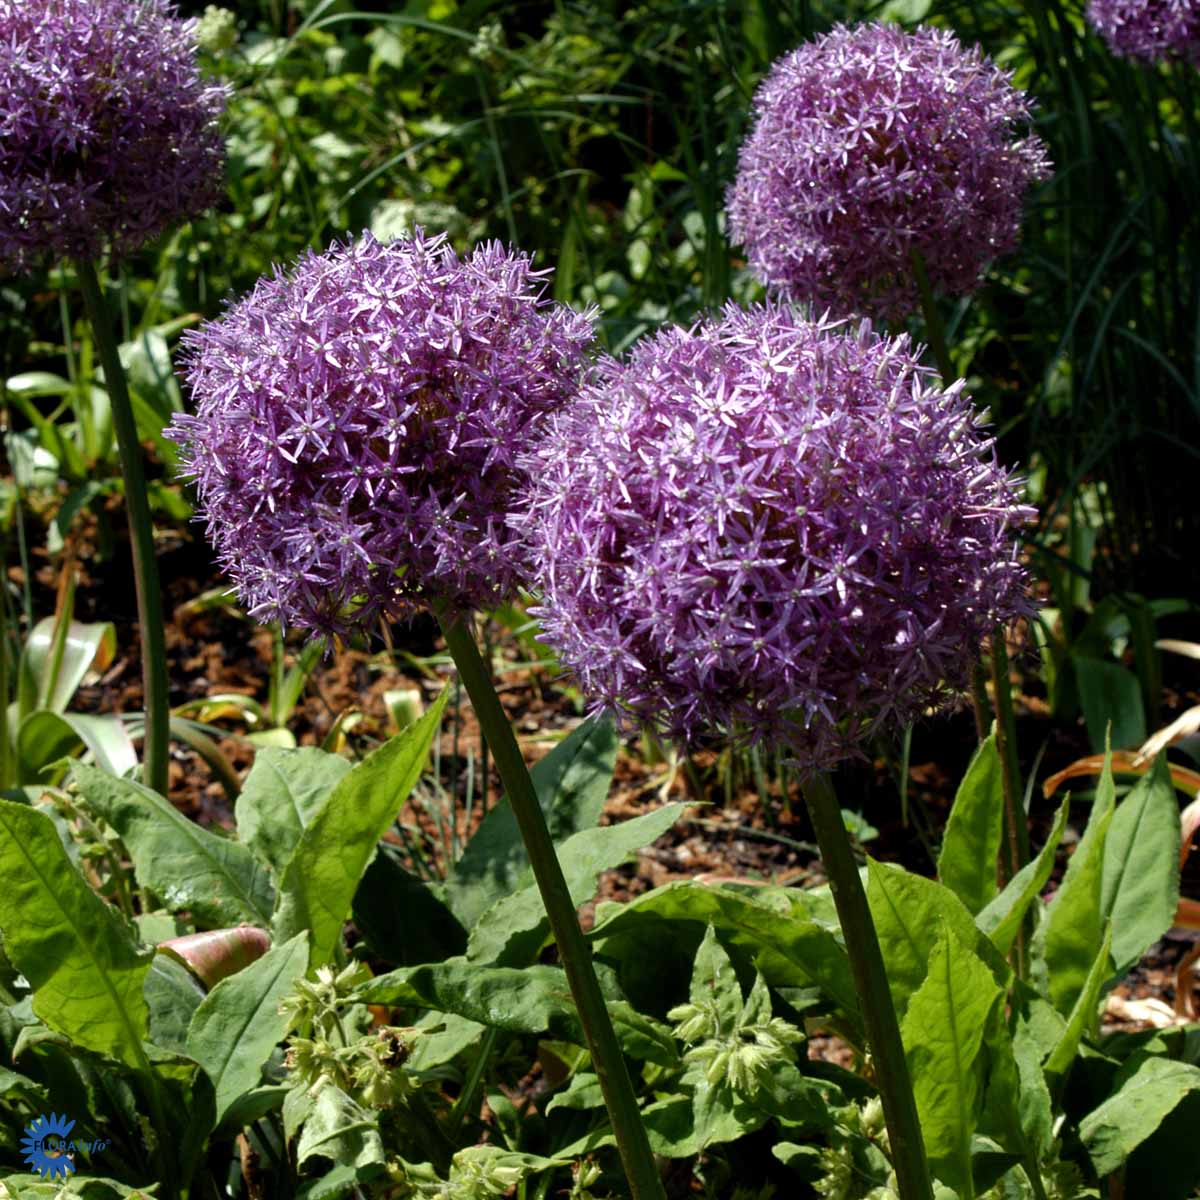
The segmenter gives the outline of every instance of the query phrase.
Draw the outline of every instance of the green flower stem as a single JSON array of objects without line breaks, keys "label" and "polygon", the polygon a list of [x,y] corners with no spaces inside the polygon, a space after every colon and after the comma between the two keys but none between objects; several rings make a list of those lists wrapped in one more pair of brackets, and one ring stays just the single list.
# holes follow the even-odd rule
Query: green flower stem
[{"label": "green flower stem", "polygon": [[521,833],[582,1024],[634,1200],[665,1200],[665,1194],[638,1109],[630,1077],[598,984],[590,954],[535,789],[510,726],[478,651],[473,635],[462,620],[439,606],[434,611],[492,754]]},{"label": "green flower stem", "polygon": [[876,1083],[880,1094],[889,1136],[891,1156],[901,1200],[932,1200],[932,1191],[921,1130],[905,1054],[880,947],[837,797],[828,774],[818,772],[805,783],[803,792],[834,899],[862,1012],[868,1047],[874,1061]]},{"label": "green flower stem", "polygon": [[145,715],[143,750],[144,782],[165,797],[168,779],[169,696],[161,597],[153,539],[153,529],[147,497],[141,451],[126,382],[113,332],[105,308],[102,290],[93,263],[79,259],[76,267],[108,392],[120,458],[129,523],[140,633]]}]

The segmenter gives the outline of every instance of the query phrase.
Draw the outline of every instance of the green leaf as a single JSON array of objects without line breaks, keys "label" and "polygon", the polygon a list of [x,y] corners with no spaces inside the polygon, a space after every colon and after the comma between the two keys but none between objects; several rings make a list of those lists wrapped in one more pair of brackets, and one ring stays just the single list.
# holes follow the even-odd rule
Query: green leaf
[{"label": "green leaf", "polygon": [[149,1010],[149,1035],[154,1044],[165,1050],[186,1056],[188,1052],[186,1043],[188,1026],[197,1008],[205,997],[204,989],[188,969],[181,962],[164,953],[155,953],[146,979],[144,991]]},{"label": "green leaf", "polygon": [[714,1004],[718,1018],[718,1030],[722,1033],[732,1033],[743,1011],[743,997],[736,973],[728,955],[720,944],[713,926],[709,924],[696,956],[689,992],[689,1000],[692,1005],[707,1007]]},{"label": "green leaf", "polygon": [[[61,716],[45,710],[35,710],[23,718],[17,728],[15,742],[17,781],[21,783],[48,783],[52,778],[50,770],[64,758],[71,757],[83,751],[83,743],[73,727]],[[57,778],[63,772],[61,768],[53,772],[53,778]]]},{"label": "green leaf", "polygon": [[79,685],[94,663],[107,665],[115,656],[116,640],[115,627],[109,622],[88,624],[72,620],[61,633],[61,651],[56,651],[54,644],[60,625],[55,617],[46,617],[37,623],[27,637],[22,651],[21,670],[30,672],[36,682],[40,707],[56,713],[65,712]]},{"label": "green leaf", "polygon": [[[652,842],[675,823],[684,807],[679,804],[669,804],[633,819],[601,828],[584,830],[566,839],[557,847],[557,854],[573,903],[577,906],[594,896],[599,875],[605,870],[619,865],[631,852]],[[466,956],[476,961],[515,966],[534,961],[548,934],[549,925],[540,891],[531,885],[501,899],[483,914],[470,934]]]},{"label": "green leaf", "polygon": [[465,952],[468,935],[449,909],[441,902],[432,886],[406,870],[387,851],[381,851],[369,865],[354,896],[352,910],[355,922],[372,950],[390,963],[403,966],[440,961]]},{"label": "green leaf", "polygon": [[580,1073],[572,1077],[567,1087],[554,1095],[547,1105],[545,1110],[548,1115],[556,1109],[587,1110],[602,1108],[605,1102],[598,1077],[591,1073]]},{"label": "green leaf", "polygon": [[1179,898],[1180,817],[1165,753],[1157,756],[1152,771],[1140,779],[1116,809],[1106,840],[1103,866],[1101,912],[1113,925],[1113,955],[1116,975],[1122,975],[1173,925]]},{"label": "green leaf", "polygon": [[1074,1059],[1083,1036],[1095,1024],[1100,996],[1105,983],[1112,975],[1111,944],[1113,930],[1110,922],[1105,927],[1099,950],[1092,962],[1069,1015],[1063,1033],[1044,1065],[1045,1074],[1052,1079],[1065,1075]]},{"label": "green leaf", "polygon": [[115,714],[89,714],[66,712],[59,718],[69,726],[92,757],[96,765],[107,773],[120,777],[128,774],[137,766],[138,758],[126,724],[123,719]]},{"label": "green leaf", "polygon": [[789,889],[716,887],[683,881],[663,886],[626,903],[605,909],[590,934],[598,955],[621,964],[622,978],[634,970],[644,977],[648,992],[662,998],[662,979],[668,964],[658,951],[686,962],[685,981],[689,978],[694,954],[709,924],[715,927],[726,948],[737,948],[747,953],[772,987],[805,987],[815,984],[853,1025],[859,1021],[858,1001],[845,949],[827,924],[810,916],[803,895]]},{"label": "green leaf", "polygon": [[377,850],[378,843],[415,786],[440,723],[448,692],[444,691],[420,720],[385,743],[343,777],[304,829],[282,877],[273,933],[277,940],[287,939],[308,928],[313,934],[310,963],[313,968],[332,959],[363,874]]},{"label": "green leaf", "polygon": [[215,1131],[218,1137],[224,1136],[231,1138],[262,1117],[280,1110],[291,1088],[278,1085],[264,1085],[245,1092],[227,1108],[219,1126]]},{"label": "green leaf", "polygon": [[235,1102],[259,1084],[263,1066],[276,1046],[286,1034],[287,1018],[279,1012],[280,1003],[307,969],[308,956],[307,935],[303,931],[236,974],[218,983],[199,1006],[187,1033],[187,1053],[207,1073],[215,1088],[217,1123],[222,1120]]},{"label": "green leaf", "polygon": [[1106,843],[1115,801],[1115,789],[1111,769],[1111,754],[1106,754],[1104,765],[1085,832],[1069,861],[1061,884],[1048,906],[1045,918],[1033,937],[1034,977],[1041,989],[1064,1016],[1071,1012],[1091,970],[1103,934],[1102,885]]},{"label": "green leaf", "polygon": [[523,968],[487,967],[456,957],[445,962],[395,970],[364,983],[355,993],[365,1004],[410,1005],[458,1015],[489,1026],[516,1033],[542,1033],[548,1031],[565,1040],[581,1042],[582,1032],[565,974],[560,968],[538,965]]},{"label": "green leaf", "polygon": [[1193,1065],[1149,1055],[1140,1061],[1131,1061],[1128,1071],[1122,1071],[1119,1084],[1113,1094],[1080,1122],[1079,1133],[1098,1175],[1102,1177],[1116,1172],[1135,1149],[1150,1136],[1185,1097],[1200,1088],[1200,1069]]},{"label": "green leaf", "polygon": [[378,1116],[358,1104],[341,1089],[331,1085],[323,1088],[317,1096],[313,1108],[303,1125],[296,1151],[297,1166],[301,1167],[313,1156],[328,1158],[335,1166],[357,1168],[387,1161],[378,1126]]},{"label": "green leaf", "polygon": [[1003,994],[986,965],[951,932],[945,920],[939,921],[925,979],[910,998],[901,1029],[925,1145],[933,1173],[962,1194],[972,1194],[971,1147],[983,1094],[986,1057],[980,1055],[990,1014]]},{"label": "green leaf", "polygon": [[254,764],[246,778],[236,804],[238,838],[280,877],[283,873],[305,827],[350,769],[352,765],[342,757],[311,747],[289,750],[263,746],[255,756]]},{"label": "green leaf", "polygon": [[993,731],[978,747],[960,784],[947,823],[937,866],[939,880],[954,892],[973,915],[979,913],[997,894],[996,867],[1001,841],[1004,806],[1002,781],[1003,773]]},{"label": "green leaf", "polygon": [[[612,721],[585,721],[531,769],[532,779],[553,840],[557,843],[597,824],[609,789],[618,744]],[[446,902],[464,927],[470,929],[493,903],[517,889],[528,866],[528,858],[512,809],[505,796],[484,818],[447,880]]]},{"label": "green leaf", "polygon": [[1122,666],[1083,655],[1073,655],[1070,660],[1075,676],[1080,702],[1093,753],[1104,751],[1108,734],[1111,728],[1111,743],[1119,748],[1140,746],[1146,739],[1146,722],[1140,683],[1136,675]]},{"label": "green leaf", "polygon": [[1032,1161],[1040,1160],[1050,1146],[1053,1108],[1038,1058],[1026,1043],[1018,1050],[1006,1023],[1004,1005],[996,1004],[990,1011],[984,1033],[987,1080],[977,1133],[994,1139],[1001,1147],[1020,1158]]},{"label": "green leaf", "polygon": [[209,832],[182,815],[170,802],[137,782],[115,778],[94,767],[76,763],[73,774],[88,808],[106,821],[118,833],[129,852],[139,884],[155,893],[170,911],[190,911],[196,923],[215,927],[232,926],[244,922],[261,925],[269,923],[274,898],[269,878],[244,845]]},{"label": "green leaf", "polygon": [[143,989],[153,956],[140,948],[117,914],[96,895],[69,862],[52,821],[32,807],[0,799],[0,926],[6,954],[34,987],[33,1010],[44,1023],[81,1046],[134,1067],[149,1067],[142,1043],[148,1033],[149,1012]]},{"label": "green leaf", "polygon": [[976,916],[976,924],[986,934],[1000,954],[1007,955],[1011,949],[1029,907],[1040,895],[1054,867],[1056,853],[1064,831],[1069,812],[1069,799],[1065,799],[1060,807],[1047,840],[1039,854],[1012,878],[1001,893]]},{"label": "green leaf", "polygon": [[887,968],[890,988],[898,1017],[903,1017],[912,996],[924,983],[932,955],[945,927],[959,943],[983,961],[998,984],[1005,985],[1010,974],[1008,967],[976,925],[971,915],[956,896],[945,886],[913,874],[900,867],[868,859],[867,897]]},{"label": "green leaf", "polygon": [[[400,969],[378,977],[361,986],[355,994],[363,1003],[421,1007],[513,1033],[548,1033],[554,1038],[584,1045],[583,1032],[564,972],[558,968],[540,965],[518,968],[480,966],[460,957],[440,963]],[[632,1057],[670,1067],[678,1065],[674,1044],[666,1027],[640,1013],[621,1000],[610,1000],[607,1005],[621,1048]]]},{"label": "green leaf", "polygon": [[692,1095],[672,1098],[650,1104],[641,1111],[651,1146],[655,1153],[674,1158],[691,1157],[711,1145],[732,1142],[762,1127],[770,1117],[765,1111],[744,1103],[739,1103],[727,1085],[722,1083],[715,1088],[702,1081]]}]

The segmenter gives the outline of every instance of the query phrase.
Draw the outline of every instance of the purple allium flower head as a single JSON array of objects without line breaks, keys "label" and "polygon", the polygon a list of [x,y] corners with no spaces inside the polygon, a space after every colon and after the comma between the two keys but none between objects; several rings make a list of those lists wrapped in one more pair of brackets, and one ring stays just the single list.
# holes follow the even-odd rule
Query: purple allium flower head
[{"label": "purple allium flower head", "polygon": [[998,463],[960,382],[940,391],[906,340],[799,317],[785,306],[738,308],[691,330],[667,329],[638,344],[626,362],[603,365],[575,404],[553,418],[530,467],[530,500],[516,519],[530,543],[544,597],[539,613],[545,636],[599,707],[691,742],[712,730],[785,748],[807,769],[830,767],[876,730],[899,727],[964,687],[982,640],[996,623],[1030,612],[1014,529],[1033,513],[1019,502],[1016,482]]},{"label": "purple allium flower head", "polygon": [[1195,0],[1091,0],[1088,10],[1089,23],[1103,36],[1114,54],[1154,63],[1178,58],[1200,66],[1200,4]]},{"label": "purple allium flower head", "polygon": [[753,127],[741,150],[738,174],[727,198],[731,240],[745,247],[751,267],[775,294],[839,312],[897,318],[913,312],[919,301],[910,257],[916,251],[924,258],[933,288],[956,294],[972,290],[988,262],[1016,246],[1023,198],[1031,182],[1049,174],[1044,144],[1035,136],[1018,136],[1016,127],[1030,117],[1027,99],[977,49],[965,50],[950,32],[927,27],[910,34],[891,26],[865,25],[839,28],[779,59],[757,91]]},{"label": "purple allium flower head", "polygon": [[535,272],[528,258],[491,242],[460,260],[442,237],[426,238],[419,230],[413,239],[385,245],[370,237],[302,258],[292,272],[265,279],[221,317],[186,337],[185,373],[196,403],[196,415],[176,417],[168,433],[183,445],[185,468],[195,479],[210,539],[252,614],[332,635],[369,630],[379,617],[405,617],[434,599],[460,609],[496,603],[525,578],[525,560],[506,520],[519,474],[514,460],[545,418],[577,393],[593,333],[591,317],[542,298],[546,272]]},{"label": "purple allium flower head", "polygon": [[223,150],[218,128],[227,90],[202,78],[194,58],[193,23],[176,19],[166,0],[0,0],[0,270],[22,271],[41,258],[63,256],[94,258],[107,246],[119,256],[209,206],[219,196]]}]

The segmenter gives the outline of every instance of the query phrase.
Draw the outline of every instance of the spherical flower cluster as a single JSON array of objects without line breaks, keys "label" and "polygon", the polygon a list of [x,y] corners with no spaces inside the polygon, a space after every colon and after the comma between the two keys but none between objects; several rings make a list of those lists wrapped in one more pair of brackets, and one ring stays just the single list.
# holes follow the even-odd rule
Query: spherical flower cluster
[{"label": "spherical flower cluster", "polygon": [[711,730],[784,748],[806,768],[824,768],[847,756],[873,731],[903,725],[963,687],[982,640],[995,625],[1029,611],[1014,529],[1033,513],[1019,502],[1015,482],[998,464],[960,381],[943,392],[919,363],[907,340],[799,317],[783,306],[731,308],[695,330],[666,329],[637,345],[625,364],[608,363],[569,409],[555,417],[531,464],[528,505],[519,522],[529,539],[545,598],[539,613],[545,636],[599,707],[693,743]]},{"label": "spherical flower cluster", "polygon": [[183,444],[184,469],[194,477],[212,543],[252,614],[333,635],[368,630],[380,616],[401,617],[434,600],[459,608],[495,603],[523,579],[523,560],[506,523],[518,452],[547,415],[575,395],[592,338],[592,318],[543,299],[544,277],[526,257],[489,243],[460,260],[442,238],[417,236],[385,245],[371,237],[303,258],[290,274],[262,280],[248,296],[186,339],[185,373],[197,405],[195,415],[176,417],[169,434]]},{"label": "spherical flower cluster", "polygon": [[1029,118],[1029,104],[1004,73],[944,30],[926,28],[910,34],[892,26],[840,27],[778,60],[756,94],[754,126],[741,151],[738,174],[727,198],[731,238],[746,249],[752,270],[777,294],[845,314],[856,312],[889,318],[904,317],[918,306],[911,256],[922,256],[934,289],[961,294],[975,287],[987,263],[1017,244],[1023,198],[1031,183],[1049,174],[1044,144],[1035,136],[1017,136],[1017,126]]},{"label": "spherical flower cluster", "polygon": [[1114,54],[1155,63],[1174,58],[1182,59],[1200,66],[1200,4],[1195,0],[1091,0],[1088,10],[1088,21],[1103,37]]},{"label": "spherical flower cluster", "polygon": [[20,272],[44,257],[94,258],[107,246],[118,254],[131,251],[171,226],[202,211],[219,196],[223,150],[217,123],[225,107],[225,89],[202,79],[194,59],[193,22],[178,21],[166,0],[0,0],[0,268]]}]

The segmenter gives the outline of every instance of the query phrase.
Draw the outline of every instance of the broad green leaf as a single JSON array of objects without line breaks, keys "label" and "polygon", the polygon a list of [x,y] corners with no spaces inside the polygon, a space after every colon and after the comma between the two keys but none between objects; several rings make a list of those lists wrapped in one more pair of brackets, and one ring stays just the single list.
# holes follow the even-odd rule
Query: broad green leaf
[{"label": "broad green leaf", "polygon": [[215,927],[234,926],[242,922],[268,925],[274,899],[269,877],[245,846],[207,831],[178,812],[171,803],[152,790],[130,780],[117,779],[96,768],[77,763],[74,768],[75,779],[89,809],[102,817],[119,835],[130,854],[138,882],[156,894],[170,911],[189,910],[197,923]]},{"label": "broad green leaf", "polygon": [[655,1153],[672,1158],[686,1158],[699,1153],[707,1146],[735,1141],[763,1126],[769,1118],[766,1112],[747,1105],[734,1105],[732,1095],[727,1087],[713,1088],[705,1083],[697,1087],[694,1094],[674,1097],[653,1103],[642,1109],[642,1117],[651,1146]]},{"label": "broad green leaf", "polygon": [[512,1033],[551,1033],[568,1041],[581,1042],[581,1028],[564,972],[560,968],[538,965],[522,968],[484,967],[459,957],[439,963],[395,970],[364,983],[355,993],[365,1004],[410,1005],[458,1015]]},{"label": "broad green leaf", "polygon": [[188,1054],[186,1042],[189,1024],[198,1006],[205,997],[204,987],[181,962],[167,954],[155,953],[145,983],[144,991],[149,1011],[149,1036],[156,1046],[184,1056]]},{"label": "broad green leaf", "polygon": [[482,1024],[451,1013],[428,1012],[414,1025],[418,1028],[425,1026],[441,1027],[434,1032],[423,1033],[417,1037],[406,1063],[407,1067],[414,1071],[425,1071],[443,1065],[479,1043],[486,1030]]},{"label": "broad green leaf", "polygon": [[989,938],[999,953],[1007,956],[1030,906],[1040,895],[1054,867],[1056,852],[1064,831],[1069,812],[1069,798],[1060,807],[1047,840],[1039,854],[1012,878],[1001,893],[976,916],[976,924]]},{"label": "broad green leaf", "polygon": [[1038,1057],[1027,1042],[1017,1045],[1009,1031],[1003,1004],[996,1004],[990,1012],[984,1034],[987,1079],[977,1133],[994,1139],[1001,1147],[1020,1158],[1037,1161],[1048,1151],[1052,1135],[1052,1104]]},{"label": "broad green leaf", "polygon": [[937,867],[939,880],[954,892],[973,915],[979,913],[997,894],[996,869],[1002,834],[1004,807],[1001,766],[994,730],[978,747],[959,787],[947,823]]},{"label": "broad green leaf", "polygon": [[1179,899],[1180,818],[1178,805],[1164,752],[1157,756],[1152,771],[1141,778],[1116,808],[1106,842],[1103,866],[1101,914],[1113,922],[1113,954],[1116,976],[1123,975],[1173,923]]},{"label": "broad green leaf", "polygon": [[1093,753],[1100,753],[1105,749],[1107,733],[1111,730],[1111,744],[1118,748],[1137,747],[1146,740],[1146,722],[1140,683],[1136,675],[1120,665],[1083,655],[1073,655],[1070,660],[1075,676],[1080,703]]},{"label": "broad green leaf", "polygon": [[548,1115],[556,1109],[589,1110],[603,1107],[605,1103],[598,1077],[590,1072],[577,1074],[572,1077],[567,1087],[554,1095],[547,1105],[545,1110]]},{"label": "broad green leaf", "polygon": [[1102,1177],[1116,1172],[1136,1148],[1150,1136],[1185,1097],[1200,1088],[1200,1069],[1193,1065],[1156,1056],[1149,1056],[1133,1064],[1113,1094],[1080,1122],[1079,1132],[1097,1173]]},{"label": "broad green leaf", "polygon": [[335,1166],[356,1168],[387,1161],[379,1129],[379,1116],[358,1104],[341,1089],[331,1085],[322,1089],[317,1096],[311,1112],[303,1124],[296,1152],[297,1167],[301,1167],[313,1156],[328,1158]]},{"label": "broad green leaf", "polygon": [[116,714],[84,714],[67,711],[59,718],[70,727],[89,753],[97,766],[104,771],[118,777],[126,776],[137,766],[138,758],[126,723]]},{"label": "broad green leaf", "polygon": [[390,853],[381,850],[366,870],[355,894],[352,909],[355,923],[372,950],[390,963],[402,966],[440,961],[464,952],[467,945],[467,933],[431,886],[403,868]]},{"label": "broad green leaf", "polygon": [[1103,936],[1102,885],[1106,843],[1115,801],[1115,789],[1111,769],[1111,755],[1107,754],[1085,832],[1069,861],[1061,884],[1048,906],[1045,918],[1033,937],[1034,975],[1040,987],[1064,1016],[1070,1013],[1087,979]]},{"label": "broad green leaf", "polygon": [[1110,922],[1105,927],[1100,945],[1077,996],[1060,1039],[1044,1064],[1045,1074],[1052,1079],[1065,1075],[1075,1057],[1081,1040],[1096,1022],[1097,1009],[1104,984],[1112,976],[1111,943],[1113,930]]},{"label": "broad green leaf", "polygon": [[263,746],[255,756],[254,764],[246,778],[236,804],[236,817],[239,840],[250,848],[279,878],[283,873],[305,827],[350,769],[352,764],[340,756],[309,747],[291,750]]},{"label": "broad green leaf", "polygon": [[[557,847],[557,854],[573,903],[577,906],[593,897],[600,872],[618,865],[632,852],[652,842],[677,822],[683,805],[669,804],[633,819],[604,827],[584,830],[568,838]],[[470,935],[467,954],[472,960],[512,966],[534,961],[548,934],[548,920],[540,892],[536,886],[529,885],[499,900],[481,916]]]},{"label": "broad green leaf", "polygon": [[971,1145],[978,1119],[985,1081],[986,1055],[980,1055],[989,1016],[1003,994],[986,965],[952,933],[944,919],[938,925],[924,981],[910,997],[901,1030],[926,1150],[933,1173],[962,1194],[972,1194]]},{"label": "broad green leaf", "polygon": [[344,776],[306,826],[280,882],[279,904],[272,930],[277,940],[288,940],[306,928],[312,932],[310,966],[321,966],[333,957],[363,873],[377,851],[378,843],[415,786],[438,728],[448,693],[445,689],[426,714],[414,725],[387,741]]},{"label": "broad green leaf", "polygon": [[39,707],[58,713],[64,712],[86,674],[94,667],[100,671],[114,659],[116,644],[115,627],[109,622],[88,624],[72,620],[60,634],[61,649],[56,650],[55,644],[58,622],[53,616],[38,621],[27,637],[22,651],[21,670],[31,672],[37,685]]},{"label": "broad green leaf", "polygon": [[713,926],[709,924],[696,956],[689,992],[690,1004],[700,1007],[714,1006],[718,1017],[718,1028],[723,1033],[732,1033],[743,1010],[742,991],[729,956],[720,944]]},{"label": "broad green leaf", "polygon": [[0,927],[6,954],[33,986],[33,1011],[44,1023],[81,1046],[134,1067],[148,1067],[142,1043],[148,1032],[148,1009],[143,990],[153,955],[140,948],[117,914],[96,895],[69,862],[51,819],[29,806],[0,799]]},{"label": "broad green leaf", "polygon": [[621,963],[623,977],[629,969],[645,973],[648,991],[660,993],[667,960],[656,956],[659,950],[687,964],[681,988],[689,977],[695,952],[709,924],[715,927],[726,948],[737,947],[749,955],[772,988],[817,986],[851,1024],[859,1021],[858,1001],[845,950],[828,925],[809,916],[802,896],[784,889],[717,887],[685,881],[665,885],[624,904],[606,908],[589,935],[601,957]]},{"label": "broad green leaf", "polygon": [[940,939],[943,926],[964,947],[983,960],[998,984],[1005,985],[1009,975],[1008,967],[976,925],[970,913],[949,889],[933,881],[913,874],[900,867],[868,859],[867,898],[886,964],[890,988],[898,1017],[903,1018],[911,997],[924,983],[932,955]]},{"label": "broad green leaf", "polygon": [[[596,825],[609,790],[618,744],[612,721],[585,721],[531,769],[531,775],[552,837],[556,843]],[[511,807],[505,797],[484,818],[447,880],[447,903],[464,928],[472,928],[481,915],[499,899],[518,889],[529,860]]]},{"label": "broad green leaf", "polygon": [[285,1037],[288,1019],[279,1012],[280,1003],[307,970],[308,950],[306,933],[300,933],[284,944],[278,945],[246,968],[218,983],[197,1008],[187,1033],[187,1054],[203,1068],[214,1085],[217,1124],[234,1104],[243,1094],[258,1086],[263,1067],[275,1046]]},{"label": "broad green leaf", "polygon": [[264,1085],[245,1092],[227,1108],[219,1126],[215,1131],[218,1137],[224,1136],[231,1138],[262,1117],[280,1110],[291,1088],[279,1085]]},{"label": "broad green leaf", "polygon": [[50,772],[62,759],[76,755],[83,750],[83,742],[75,730],[61,715],[45,710],[35,710],[24,717],[17,728],[15,742],[17,782],[31,784],[46,783],[62,774],[62,767]]},{"label": "broad green leaf", "polygon": [[48,1103],[49,1097],[44,1085],[4,1067],[0,1067],[0,1101],[6,1101],[10,1105],[14,1105],[22,1100],[39,1110]]}]

